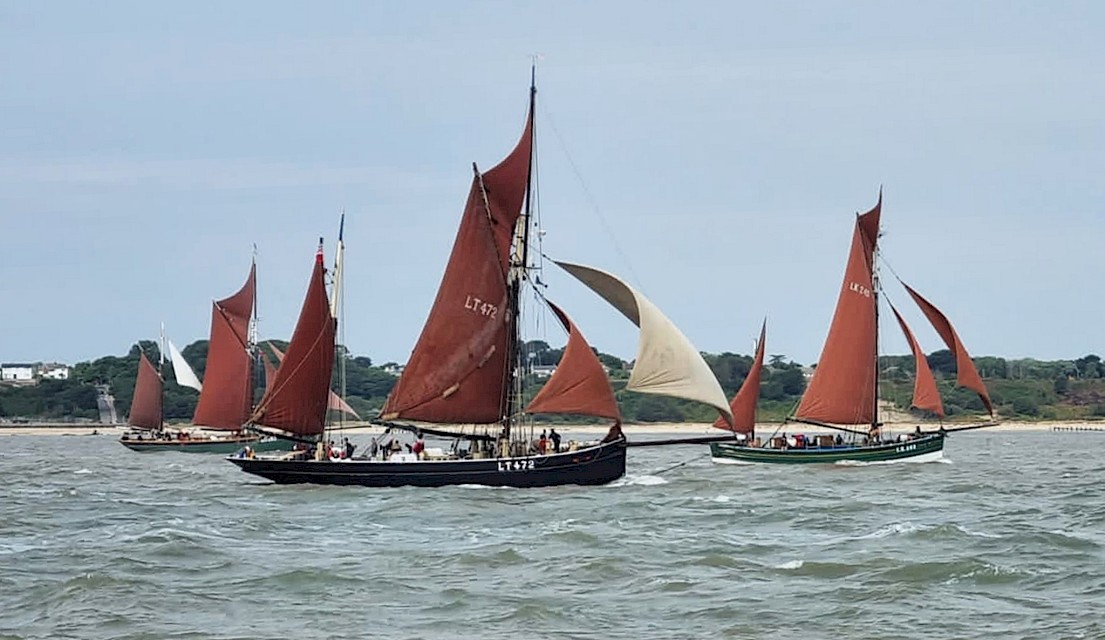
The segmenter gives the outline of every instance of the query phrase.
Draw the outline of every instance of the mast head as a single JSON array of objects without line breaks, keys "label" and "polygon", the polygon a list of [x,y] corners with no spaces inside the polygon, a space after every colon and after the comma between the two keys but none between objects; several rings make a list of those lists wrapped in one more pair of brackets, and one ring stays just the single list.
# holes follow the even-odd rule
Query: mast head
[{"label": "mast head", "polygon": [[323,254],[324,256],[323,247],[323,238],[320,236],[318,248],[316,254],[316,263],[321,264],[323,263]]}]

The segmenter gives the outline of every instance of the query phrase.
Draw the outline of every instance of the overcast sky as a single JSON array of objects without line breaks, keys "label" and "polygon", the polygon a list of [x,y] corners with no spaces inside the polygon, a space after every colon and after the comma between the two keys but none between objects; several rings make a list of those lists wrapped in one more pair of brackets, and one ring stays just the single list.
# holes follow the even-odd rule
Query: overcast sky
[{"label": "overcast sky", "polygon": [[[949,315],[972,354],[1058,359],[1105,351],[1102,251],[1105,226],[1105,5],[1092,2],[955,2],[390,2],[7,2],[0,10],[0,361],[76,361],[125,352],[137,339],[155,339],[162,320],[178,346],[207,336],[211,301],[240,287],[256,243],[261,337],[287,338],[295,323],[318,237],[326,236],[329,261],[341,209],[348,211],[345,339],[351,350],[380,362],[406,360],[432,303],[465,200],[473,161],[486,170],[509,151],[523,127],[531,53],[540,53],[537,127],[543,252],[620,273],[665,311],[702,351],[750,353],[762,319],[768,317],[768,351],[811,364],[819,355],[839,289],[856,211],[868,209],[884,187],[884,257],[893,270]],[[597,348],[630,359],[637,343],[634,327],[554,266],[543,274],[550,298],[562,304]],[[906,315],[927,352],[943,346],[884,266],[888,295]],[[564,335],[540,318],[529,320],[530,336],[562,344]],[[883,322],[887,352],[907,351],[894,325]]]}]

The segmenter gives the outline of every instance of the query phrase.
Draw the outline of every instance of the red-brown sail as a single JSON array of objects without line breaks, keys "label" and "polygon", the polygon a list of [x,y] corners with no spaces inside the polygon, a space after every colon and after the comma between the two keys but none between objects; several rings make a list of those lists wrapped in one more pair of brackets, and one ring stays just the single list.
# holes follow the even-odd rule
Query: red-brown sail
[{"label": "red-brown sail", "polygon": [[249,420],[264,430],[300,435],[316,435],[324,432],[327,404],[333,364],[336,322],[331,314],[325,286],[322,247],[319,247],[302,310],[285,355],[270,387]]},{"label": "red-brown sail", "polygon": [[162,380],[159,373],[146,357],[145,352],[140,352],[140,358],[137,377],[128,420],[129,425],[138,428],[152,430],[160,429],[162,425]]},{"label": "red-brown sail", "polygon": [[753,363],[739,390],[729,405],[733,415],[733,424],[731,428],[720,416],[712,426],[718,428],[746,434],[750,436],[754,433],[765,351],[766,321],[762,326]]},{"label": "red-brown sail", "polygon": [[252,360],[249,350],[249,324],[254,305],[256,289],[256,267],[252,265],[246,282],[238,292],[227,298],[213,303],[210,337],[203,386],[193,418],[193,423],[203,427],[228,430],[238,430],[250,416],[252,400]]},{"label": "red-brown sail", "polygon": [[912,406],[924,410],[930,411],[941,417],[945,415],[935,379],[928,364],[924,353],[911,330],[896,308],[892,304],[889,305],[895,316],[902,331],[908,342],[915,358],[915,379]]},{"label": "red-brown sail", "polygon": [[867,424],[875,422],[877,341],[876,298],[873,289],[873,258],[878,237],[881,200],[881,191],[878,203],[869,211],[857,217],[848,261],[841,291],[831,326],[813,377],[801,401],[796,414],[800,419],[842,424]]},{"label": "red-brown sail", "polygon": [[620,422],[620,411],[604,368],[582,334],[563,310],[549,301],[550,307],[568,332],[568,341],[561,358],[553,374],[526,408],[526,413],[570,414],[609,418]]},{"label": "red-brown sail", "polygon": [[956,359],[957,373],[957,384],[976,392],[990,415],[993,415],[992,405],[986,388],[968,353],[947,317],[938,309],[909,286],[902,283],[907,291],[928,319],[933,327],[943,340]]},{"label": "red-brown sail", "polygon": [[[345,400],[332,390],[331,390],[328,397],[328,409],[331,410],[341,412],[354,417],[360,419],[359,415]],[[272,343],[268,343],[276,357],[278,362],[282,362],[284,357],[283,352]],[[272,367],[275,374],[275,368],[269,362],[266,357],[265,362],[267,380],[269,368]]]},{"label": "red-brown sail", "polygon": [[513,331],[507,281],[512,240],[525,196],[530,167],[532,112],[527,118],[523,135],[514,150],[498,165],[473,180],[454,246],[430,314],[404,371],[381,412],[384,419],[404,418],[435,423],[494,423],[502,418],[508,384],[507,353]]},{"label": "red-brown sail", "polygon": [[260,351],[265,374],[265,387],[267,392],[270,389],[275,378],[276,368],[271,361],[269,357],[265,352]]}]

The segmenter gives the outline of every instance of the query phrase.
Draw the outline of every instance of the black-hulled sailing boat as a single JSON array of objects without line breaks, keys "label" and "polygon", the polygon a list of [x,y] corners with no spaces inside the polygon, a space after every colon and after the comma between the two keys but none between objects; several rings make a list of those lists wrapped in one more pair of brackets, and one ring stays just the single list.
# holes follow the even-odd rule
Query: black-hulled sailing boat
[{"label": "black-hulled sailing boat", "polygon": [[[535,88],[531,85],[529,110],[522,138],[508,157],[486,173],[476,169],[454,246],[431,311],[407,365],[376,421],[393,432],[402,430],[455,439],[453,450],[420,455],[399,453],[386,460],[363,458],[331,459],[321,447],[331,364],[323,361],[309,368],[318,384],[280,388],[281,374],[298,363],[292,356],[311,344],[318,345],[318,358],[333,341],[333,310],[327,314],[321,298],[323,282],[318,261],[302,316],[271,390],[254,415],[254,429],[318,443],[313,454],[229,458],[245,471],[282,483],[303,482],[373,486],[435,486],[469,484],[521,487],[605,484],[625,474],[627,440],[620,429],[620,414],[606,374],[592,349],[563,310],[547,303],[568,333],[568,344],[561,362],[541,392],[525,407],[521,402],[522,343],[519,318],[522,288],[530,282],[530,248]],[[627,388],[708,402],[728,417],[728,405],[718,382],[693,346],[653,304],[613,275],[581,265],[557,263],[609,301],[641,329],[638,358]],[[614,422],[603,439],[560,451],[538,450],[522,422],[532,413],[566,413],[606,418]],[[276,402],[292,405],[305,411],[293,416],[283,407],[277,416]]]},{"label": "black-hulled sailing boat", "polygon": [[[957,384],[977,392],[991,420],[977,424],[923,430],[918,426],[913,432],[890,437],[879,418],[878,369],[878,303],[882,292],[876,268],[882,199],[881,191],[874,209],[857,216],[848,262],[834,317],[818,364],[792,420],[842,432],[846,437],[823,435],[807,438],[771,437],[764,441],[750,436],[743,440],[710,444],[713,461],[721,463],[792,463],[926,461],[941,458],[946,433],[996,425],[988,392],[963,344],[945,315],[908,285],[901,283],[957,359]],[[935,380],[920,345],[898,310],[889,304],[916,360],[912,406],[943,419],[944,411]],[[758,396],[758,376],[754,395]]]},{"label": "black-hulled sailing boat", "polygon": [[232,453],[247,445],[260,450],[285,450],[291,445],[274,438],[265,438],[255,433],[243,432],[242,427],[251,414],[253,394],[253,353],[250,328],[255,312],[256,284],[256,265],[252,264],[245,284],[234,295],[212,302],[212,318],[206,366],[202,385],[175,347],[170,343],[170,359],[179,382],[201,391],[192,422],[198,430],[161,431],[156,438],[139,440],[127,437],[119,441],[132,450],[143,451],[171,450],[210,453]]}]

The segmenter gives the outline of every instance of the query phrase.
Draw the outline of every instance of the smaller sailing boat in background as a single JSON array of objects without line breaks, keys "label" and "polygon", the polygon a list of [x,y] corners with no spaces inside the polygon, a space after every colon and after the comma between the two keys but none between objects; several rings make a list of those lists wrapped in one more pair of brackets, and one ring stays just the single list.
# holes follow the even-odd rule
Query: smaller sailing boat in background
[{"label": "smaller sailing boat in background", "polygon": [[[605,371],[582,334],[564,311],[544,298],[543,289],[535,288],[541,304],[547,304],[568,333],[568,345],[554,374],[529,405],[522,404],[523,340],[520,333],[521,289],[531,283],[532,258],[542,252],[530,251],[535,87],[531,85],[529,109],[521,140],[504,160],[487,172],[475,172],[449,261],[427,320],[407,364],[375,423],[393,433],[405,431],[453,439],[453,449],[430,448],[383,457],[331,458],[322,444],[333,360],[335,314],[325,301],[321,248],[300,319],[274,381],[250,420],[255,430],[313,443],[315,450],[281,456],[249,456],[228,458],[244,471],[282,483],[344,484],[370,486],[437,486],[467,484],[519,487],[604,484],[625,475],[627,441],[620,428],[620,413]],[[652,303],[613,275],[582,265],[557,263],[613,305],[640,328],[639,353],[627,389],[706,402],[728,416],[728,404],[718,382],[696,349]],[[566,413],[604,418],[615,421],[604,438],[595,442],[571,444],[564,450],[535,447],[528,413]]]},{"label": "smaller sailing boat in background", "polygon": [[170,341],[168,350],[178,383],[201,391],[192,422],[199,430],[178,430],[171,432],[162,429],[160,423],[154,437],[139,439],[124,435],[119,442],[135,451],[155,451],[170,450],[205,453],[232,453],[247,445],[262,450],[279,450],[289,448],[289,444],[274,438],[266,438],[254,433],[243,432],[242,427],[252,410],[254,350],[250,338],[250,324],[255,320],[256,267],[253,263],[244,286],[232,296],[213,302],[211,327],[204,381],[200,382],[181,354]]},{"label": "smaller sailing boat in background", "polygon": [[[140,347],[140,356],[137,376],[127,423],[131,429],[138,431],[136,438],[155,437],[155,434],[161,431],[163,422],[163,381],[159,368],[155,368]],[[130,438],[130,434],[123,435],[124,441]]]},{"label": "smaller sailing boat in background", "polygon": [[[846,436],[818,435],[809,438],[776,436],[764,441],[754,437],[752,423],[740,417],[737,422],[747,435],[744,440],[711,443],[712,460],[719,463],[794,463],[924,461],[941,458],[946,433],[997,425],[988,392],[963,344],[945,315],[908,285],[902,284],[953,354],[957,364],[957,384],[977,392],[991,419],[979,424],[923,430],[918,426],[912,433],[900,435],[897,439],[887,437],[879,420],[878,337],[878,303],[882,292],[876,268],[882,198],[881,193],[874,209],[857,216],[848,262],[834,317],[818,365],[792,420],[840,432]],[[897,309],[890,305],[916,360],[912,406],[943,418],[944,412],[937,386],[922,349]],[[746,417],[754,408],[762,365],[763,334],[755,364],[733,405],[734,414]]]}]

